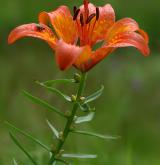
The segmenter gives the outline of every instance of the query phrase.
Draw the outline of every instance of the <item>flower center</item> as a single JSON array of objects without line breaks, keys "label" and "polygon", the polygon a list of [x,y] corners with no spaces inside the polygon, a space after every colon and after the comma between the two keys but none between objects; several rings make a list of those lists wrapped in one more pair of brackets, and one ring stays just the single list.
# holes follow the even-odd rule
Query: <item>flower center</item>
[{"label": "flower center", "polygon": [[74,13],[73,20],[76,22],[78,30],[80,40],[80,44],[81,46],[86,45],[92,45],[91,40],[94,30],[94,29],[96,25],[96,23],[99,19],[100,11],[99,13],[99,9],[97,6],[95,9],[95,13],[93,13],[89,15],[88,1],[84,1],[84,11],[82,12],[78,7],[78,10],[76,6],[75,5],[73,9]]}]

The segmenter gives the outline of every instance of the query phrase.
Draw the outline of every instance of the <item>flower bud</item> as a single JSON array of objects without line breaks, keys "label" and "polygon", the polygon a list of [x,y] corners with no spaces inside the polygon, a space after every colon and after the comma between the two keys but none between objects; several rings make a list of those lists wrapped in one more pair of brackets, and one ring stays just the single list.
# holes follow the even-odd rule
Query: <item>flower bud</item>
[{"label": "flower bud", "polygon": [[77,97],[75,95],[71,95],[71,101],[74,102],[76,101]]},{"label": "flower bud", "polygon": [[81,76],[77,73],[74,74],[74,79],[76,83],[79,83],[81,80]]},{"label": "flower bud", "polygon": [[58,154],[55,155],[55,159],[59,159],[62,155],[64,152],[64,151],[65,150],[61,149]]},{"label": "flower bud", "polygon": [[85,100],[85,97],[80,97],[80,100],[83,104]]},{"label": "flower bud", "polygon": [[63,141],[64,139],[62,130],[60,133],[59,131],[59,139]]}]

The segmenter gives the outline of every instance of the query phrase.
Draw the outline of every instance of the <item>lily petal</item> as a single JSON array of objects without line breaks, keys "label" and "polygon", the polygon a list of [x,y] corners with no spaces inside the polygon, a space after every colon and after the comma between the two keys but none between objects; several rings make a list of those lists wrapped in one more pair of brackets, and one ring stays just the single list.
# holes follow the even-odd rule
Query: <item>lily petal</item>
[{"label": "lily petal", "polygon": [[88,71],[98,63],[102,60],[114,50],[116,48],[108,47],[104,46],[106,47],[102,47],[98,49],[95,51],[91,51],[91,49],[87,49],[83,54],[80,54],[82,55],[78,57],[75,63],[75,66],[80,70],[84,72]]},{"label": "lily petal", "polygon": [[140,29],[137,31],[137,32],[141,34],[145,40],[147,44],[148,42],[149,44],[149,39],[148,35],[144,30]]},{"label": "lily petal", "polygon": [[53,33],[50,28],[43,24],[38,24],[32,23],[30,24],[25,24],[17,27],[13,30],[11,32],[9,35],[8,39],[8,43],[11,44],[18,40],[19,39],[25,37],[33,37],[38,38],[44,40],[53,48],[54,48],[56,43],[57,39]]},{"label": "lily petal", "polygon": [[115,22],[115,14],[114,10],[110,4],[108,4],[102,7],[99,7],[99,18],[95,25],[92,36],[91,35],[92,39],[91,37],[91,43],[92,45],[96,43],[96,41],[102,40],[104,39],[106,34],[107,34],[108,30]]},{"label": "lily petal", "polygon": [[60,69],[63,70],[65,70],[72,66],[74,64],[78,57],[85,53],[89,48],[88,46],[82,47],[80,47],[73,45],[65,43],[63,40],[59,40],[57,43],[57,45],[55,51],[57,64],[58,64]]},{"label": "lily petal", "polygon": [[115,37],[115,38],[108,42],[107,48],[108,47],[116,48],[121,47],[125,47],[132,46],[138,49],[142,54],[146,56],[149,55],[150,51],[150,49],[149,49],[147,41],[139,34],[135,32],[124,32],[120,34]]},{"label": "lily petal", "polygon": [[39,15],[39,22],[47,25],[49,21],[51,23],[59,38],[66,42],[66,43],[73,44],[77,41],[77,29],[75,23],[71,14],[70,11],[67,6],[60,6],[58,9],[52,12],[46,13],[48,12],[41,12]]},{"label": "lily petal", "polygon": [[124,32],[131,32],[138,31],[139,29],[139,27],[136,21],[130,18],[124,18],[120,20],[115,23],[109,30],[106,36],[107,41],[111,40],[112,39],[117,35]]},{"label": "lily petal", "polygon": [[[98,20],[96,20],[96,17],[90,21],[87,28],[88,30],[88,36],[90,36],[89,39],[89,44],[93,45],[97,42],[104,39],[106,34],[108,30],[115,22],[115,14],[114,10],[110,4],[106,4],[106,5],[102,7],[98,7],[99,13],[98,12],[99,16]],[[89,3],[88,7],[89,11],[89,15],[96,13],[96,7],[91,3]],[[80,8],[81,12],[84,16],[85,9],[83,4]]]}]

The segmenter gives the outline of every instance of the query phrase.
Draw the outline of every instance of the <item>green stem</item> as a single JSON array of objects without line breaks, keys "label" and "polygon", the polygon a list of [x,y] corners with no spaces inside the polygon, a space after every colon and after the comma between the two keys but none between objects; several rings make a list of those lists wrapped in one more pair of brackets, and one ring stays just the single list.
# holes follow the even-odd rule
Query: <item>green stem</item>
[{"label": "green stem", "polygon": [[81,97],[85,84],[86,77],[87,75],[86,73],[82,73],[81,76],[81,80],[79,84],[78,90],[76,95],[76,99],[73,105],[73,106],[70,117],[69,116],[65,126],[63,133],[62,139],[60,140],[59,141],[58,146],[57,144],[57,148],[56,150],[51,157],[49,163],[49,165],[52,165],[56,159],[55,156],[60,153],[61,150],[67,138],[70,131],[71,126],[73,122],[75,116],[78,108],[79,107],[78,102],[79,102],[79,98]]}]

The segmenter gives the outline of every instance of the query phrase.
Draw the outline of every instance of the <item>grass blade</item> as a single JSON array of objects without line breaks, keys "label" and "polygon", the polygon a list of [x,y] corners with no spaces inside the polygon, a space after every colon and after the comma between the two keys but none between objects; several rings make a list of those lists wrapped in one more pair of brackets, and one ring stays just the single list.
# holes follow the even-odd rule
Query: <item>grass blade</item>
[{"label": "grass blade", "polygon": [[78,131],[75,130],[71,131],[71,132],[79,134],[91,136],[103,139],[108,140],[114,140],[119,138],[121,138],[117,136],[116,138],[116,136],[104,135],[96,133],[94,133],[86,131]]},{"label": "grass blade", "polygon": [[39,145],[46,150],[50,152],[50,148],[48,147],[39,140],[31,135],[23,131],[15,126],[8,122],[6,122],[4,123],[12,129],[18,132],[24,136],[28,138],[34,142]]},{"label": "grass blade", "polygon": [[32,157],[24,148],[18,141],[16,137],[10,132],[11,133],[9,133],[11,138],[14,142],[25,154],[34,165],[38,165]]},{"label": "grass blade", "polygon": [[56,108],[51,105],[45,101],[40,99],[41,98],[36,97],[25,91],[23,91],[23,94],[34,103],[35,103],[42,106],[48,110],[53,111],[51,112],[55,112],[60,115],[64,117],[66,116],[60,111]]}]

